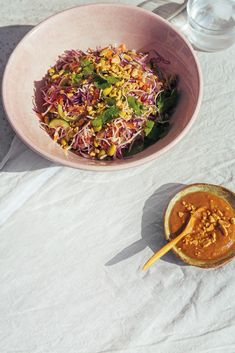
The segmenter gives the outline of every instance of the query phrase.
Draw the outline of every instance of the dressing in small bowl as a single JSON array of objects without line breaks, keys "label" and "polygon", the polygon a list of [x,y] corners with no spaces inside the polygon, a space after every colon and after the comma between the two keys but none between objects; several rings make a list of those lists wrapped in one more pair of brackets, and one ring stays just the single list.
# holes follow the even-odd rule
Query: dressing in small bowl
[{"label": "dressing in small bowl", "polygon": [[194,184],[185,188],[175,195],[168,205],[165,215],[164,225],[167,241],[178,235],[184,229],[191,214],[200,207],[204,207],[205,209],[196,223],[192,233],[184,237],[173,249],[173,250],[183,261],[192,265],[207,268],[220,266],[229,261],[235,256],[235,194],[232,192],[220,186],[205,184]]}]

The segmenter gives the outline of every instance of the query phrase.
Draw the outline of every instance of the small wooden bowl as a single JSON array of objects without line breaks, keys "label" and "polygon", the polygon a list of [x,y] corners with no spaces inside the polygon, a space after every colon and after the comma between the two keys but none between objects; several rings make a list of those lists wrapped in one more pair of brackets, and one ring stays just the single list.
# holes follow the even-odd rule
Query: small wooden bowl
[{"label": "small wooden bowl", "polygon": [[[229,203],[235,211],[235,193],[223,187],[218,185],[208,184],[201,184],[192,184],[187,186],[180,191],[173,197],[169,203],[165,212],[164,219],[164,229],[166,238],[169,242],[170,238],[170,231],[169,220],[171,212],[174,207],[176,202],[186,195],[191,193],[200,191],[209,192],[223,199]],[[172,249],[176,255],[183,261],[188,264],[199,267],[204,268],[216,268],[222,266],[227,263],[231,261],[235,256],[235,249],[228,251],[225,256],[224,254],[221,258],[209,260],[201,260],[192,258],[187,255],[181,250],[175,245]]]}]

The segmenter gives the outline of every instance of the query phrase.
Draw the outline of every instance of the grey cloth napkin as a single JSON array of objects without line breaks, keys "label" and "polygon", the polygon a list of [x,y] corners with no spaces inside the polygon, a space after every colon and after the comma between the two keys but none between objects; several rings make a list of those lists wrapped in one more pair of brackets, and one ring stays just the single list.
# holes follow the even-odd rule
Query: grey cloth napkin
[{"label": "grey cloth napkin", "polygon": [[147,1],[149,0],[141,2],[138,6],[144,8],[155,13],[164,18],[168,20],[170,20],[176,16],[185,9],[187,4],[187,0],[163,1],[165,0]]}]

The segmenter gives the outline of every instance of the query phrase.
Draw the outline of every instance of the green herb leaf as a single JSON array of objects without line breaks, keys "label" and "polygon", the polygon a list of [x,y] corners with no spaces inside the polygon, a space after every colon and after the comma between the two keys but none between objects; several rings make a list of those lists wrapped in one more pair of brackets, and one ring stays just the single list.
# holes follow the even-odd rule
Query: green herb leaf
[{"label": "green herb leaf", "polygon": [[120,78],[118,78],[114,76],[108,76],[104,78],[106,79],[106,81],[110,84],[114,84],[120,81]]},{"label": "green herb leaf", "polygon": [[72,85],[75,85],[80,84],[83,76],[81,73],[72,73],[71,77]]},{"label": "green herb leaf", "polygon": [[167,91],[160,94],[156,104],[157,104],[157,107],[160,113],[165,113],[170,111],[176,106],[179,96],[179,95],[176,88],[171,91]]},{"label": "green herb leaf", "polygon": [[129,157],[138,153],[144,150],[145,146],[144,147],[144,142],[141,140],[136,140],[133,144],[131,149],[130,152],[127,148],[124,152],[123,150],[123,156],[125,157]]},{"label": "green herb leaf", "polygon": [[145,136],[148,136],[153,128],[154,126],[154,121],[150,120],[147,120],[145,129],[144,130]]},{"label": "green herb leaf", "polygon": [[135,97],[131,96],[128,96],[127,98],[129,107],[133,109],[134,113],[139,116],[143,113],[143,111],[144,105],[138,101]]},{"label": "green herb leaf", "polygon": [[116,104],[116,99],[113,97],[107,97],[106,99],[106,103],[110,106],[112,106]]},{"label": "green herb leaf", "polygon": [[94,83],[96,87],[100,89],[104,89],[109,87],[112,85],[108,83],[107,80],[98,75],[95,75],[94,79]]},{"label": "green herb leaf", "polygon": [[162,138],[168,133],[170,125],[168,122],[165,122],[165,123],[158,124],[160,123],[155,123],[153,127],[149,133],[146,137],[149,142],[147,142],[147,145],[149,145],[158,140]]},{"label": "green herb leaf", "polygon": [[81,78],[83,78],[87,76],[92,75],[94,72],[95,67],[94,66],[93,62],[84,58],[81,58],[80,61],[80,65],[82,69],[82,71],[78,74],[76,75],[80,75]]},{"label": "green herb leaf", "polygon": [[81,68],[82,67],[84,67],[88,66],[93,65],[93,62],[89,60],[82,58],[80,61]]},{"label": "green herb leaf", "polygon": [[115,106],[112,106],[108,108],[104,111],[102,113],[100,117],[102,120],[103,124],[108,123],[106,122],[110,121],[114,118],[115,118],[119,116],[120,110],[119,108]]},{"label": "green herb leaf", "polygon": [[102,89],[108,88],[109,87],[113,84],[114,84],[119,81],[121,79],[114,76],[104,76],[98,75],[96,74],[94,78],[94,82],[96,87]]},{"label": "green herb leaf", "polygon": [[101,118],[97,118],[91,121],[91,122],[94,127],[98,127],[102,126],[102,122],[103,123]]},{"label": "green herb leaf", "polygon": [[83,68],[82,72],[83,76],[88,76],[93,74],[94,70],[94,65],[89,65],[91,66],[87,66]]}]

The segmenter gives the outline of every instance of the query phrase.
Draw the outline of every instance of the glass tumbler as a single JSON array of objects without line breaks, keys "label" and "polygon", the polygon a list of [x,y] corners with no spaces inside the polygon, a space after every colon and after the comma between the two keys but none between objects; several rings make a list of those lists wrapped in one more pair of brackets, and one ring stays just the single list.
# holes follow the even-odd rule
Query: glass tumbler
[{"label": "glass tumbler", "polygon": [[195,47],[201,50],[211,52],[225,49],[231,46],[235,41],[235,0],[189,0],[187,4],[188,26],[188,38]]}]

